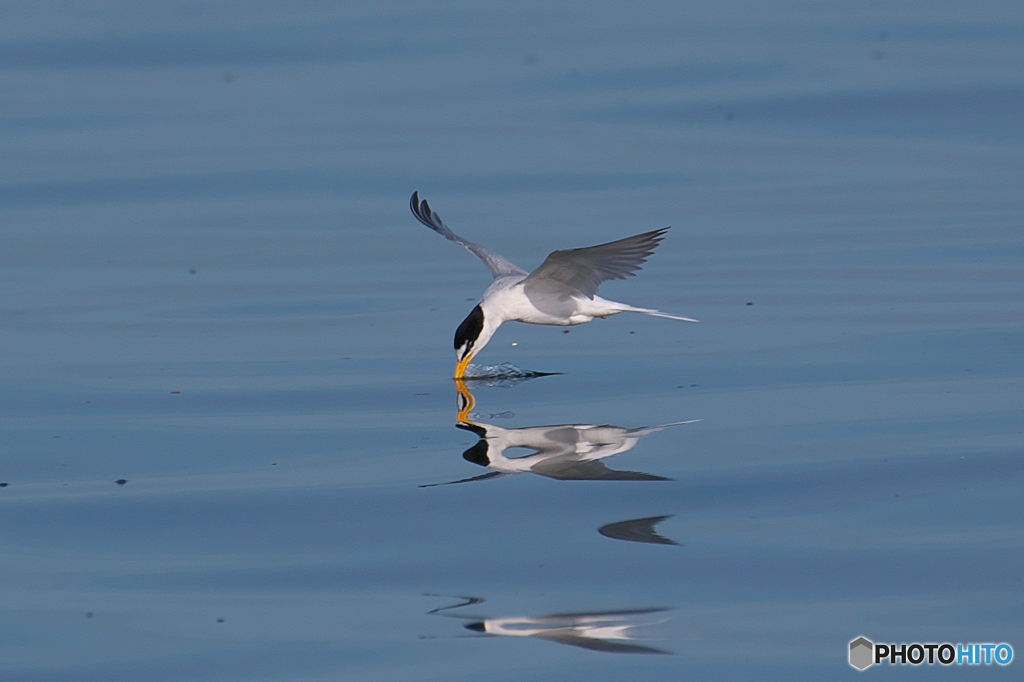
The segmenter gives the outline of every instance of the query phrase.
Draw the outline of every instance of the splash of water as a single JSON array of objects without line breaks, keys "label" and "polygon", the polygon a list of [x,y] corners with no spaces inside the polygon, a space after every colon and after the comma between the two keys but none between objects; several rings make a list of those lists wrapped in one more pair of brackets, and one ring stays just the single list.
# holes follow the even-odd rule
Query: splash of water
[{"label": "splash of water", "polygon": [[471,364],[467,367],[464,380],[468,382],[489,386],[511,387],[530,379],[545,376],[549,376],[558,373],[541,372],[522,369],[510,363],[506,362],[496,365],[479,365]]}]

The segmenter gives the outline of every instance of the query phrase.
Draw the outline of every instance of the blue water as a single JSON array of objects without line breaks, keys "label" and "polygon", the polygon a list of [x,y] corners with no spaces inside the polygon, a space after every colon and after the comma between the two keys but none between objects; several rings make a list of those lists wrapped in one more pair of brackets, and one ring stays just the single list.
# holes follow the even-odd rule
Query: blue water
[{"label": "blue water", "polygon": [[[1013,1],[863,7],[832,3],[478,4],[111,2],[30,4],[0,8],[0,483],[0,679],[9,680],[418,680],[823,679],[858,674],[847,662],[848,642],[1009,642],[1017,657],[1007,666],[876,666],[865,675],[1013,678],[1024,653],[1024,361],[1024,11]],[[459,233],[532,270],[551,252],[673,226],[638,278],[604,284],[602,296],[702,320],[698,325],[626,314],[574,328],[504,325],[475,362],[555,374],[516,382],[471,382],[470,428],[458,428],[452,334],[491,279],[474,257],[419,225],[407,210],[414,189]]]}]

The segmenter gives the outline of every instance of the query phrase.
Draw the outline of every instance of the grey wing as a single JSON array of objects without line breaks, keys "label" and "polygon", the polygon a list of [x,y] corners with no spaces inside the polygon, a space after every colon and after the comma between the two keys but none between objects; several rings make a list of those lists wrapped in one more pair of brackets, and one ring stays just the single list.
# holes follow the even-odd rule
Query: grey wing
[{"label": "grey wing", "polygon": [[559,458],[554,458],[540,462],[530,468],[530,472],[556,480],[655,481],[669,481],[673,479],[640,472],[612,470],[607,467],[599,460],[587,460],[583,461]]},{"label": "grey wing", "polygon": [[623,279],[636,273],[658,245],[669,228],[666,227],[601,245],[575,249],[554,251],[524,282],[526,294],[548,298],[552,296],[564,298],[577,293],[593,299],[601,282],[612,279]]},{"label": "grey wing", "polygon": [[625,641],[616,641],[582,636],[569,629],[531,635],[535,638],[596,651],[616,653],[651,654],[661,654],[670,655],[671,652],[642,644]]},{"label": "grey wing", "polygon": [[492,273],[495,278],[507,275],[527,275],[527,272],[501,256],[481,246],[463,239],[451,231],[431,209],[427,201],[419,199],[418,192],[413,192],[410,201],[410,207],[413,214],[420,222],[450,240],[466,248],[482,260]]},{"label": "grey wing", "polygon": [[657,516],[610,523],[599,528],[597,532],[606,537],[633,542],[657,544],[678,545],[678,543],[659,534],[655,529],[656,525],[671,517],[669,516]]}]

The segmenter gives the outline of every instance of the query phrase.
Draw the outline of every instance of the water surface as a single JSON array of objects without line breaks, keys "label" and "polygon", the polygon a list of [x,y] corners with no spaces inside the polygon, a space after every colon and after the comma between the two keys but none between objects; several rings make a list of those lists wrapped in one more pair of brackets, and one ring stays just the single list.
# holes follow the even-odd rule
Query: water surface
[{"label": "water surface", "polygon": [[[928,8],[733,2],[707,8],[651,1],[625,11],[618,5],[394,3],[379,6],[109,2],[5,7],[0,25],[0,132],[5,158],[0,178],[0,514],[0,676],[6,680],[641,679],[817,679],[856,674],[846,661],[848,642],[1008,642],[1022,653],[1023,255],[1024,15],[1014,2],[938,3]],[[508,385],[472,384],[473,407],[459,420],[451,335],[490,280],[474,257],[417,224],[407,207],[417,189],[454,230],[531,270],[553,249],[588,245],[673,225],[639,277],[604,285],[602,296],[701,319],[700,325],[625,315],[569,329],[506,325],[477,360],[555,374]],[[1013,673],[1001,667],[943,669],[953,679]],[[913,674],[880,666],[871,675]]]}]

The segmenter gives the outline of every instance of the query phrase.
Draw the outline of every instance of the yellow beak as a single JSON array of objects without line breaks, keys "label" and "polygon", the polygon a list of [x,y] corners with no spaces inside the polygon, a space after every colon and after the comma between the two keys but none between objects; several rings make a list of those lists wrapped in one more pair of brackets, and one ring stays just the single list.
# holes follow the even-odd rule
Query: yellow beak
[{"label": "yellow beak", "polygon": [[475,400],[472,394],[461,379],[456,379],[455,381],[458,394],[457,399],[458,412],[457,419],[460,422],[468,422],[470,413],[475,404]]},{"label": "yellow beak", "polygon": [[459,380],[463,379],[467,368],[471,359],[471,355],[467,355],[467,356],[457,362],[454,379]]}]

